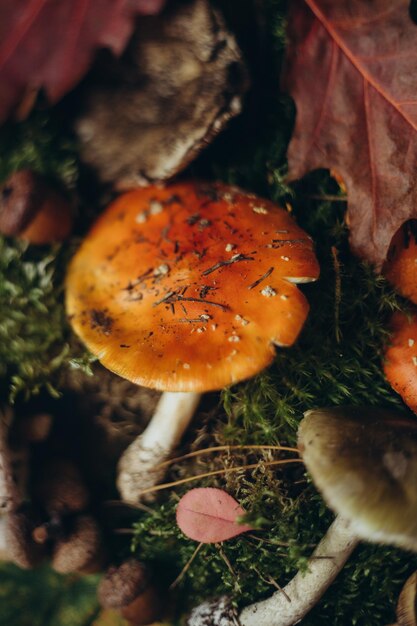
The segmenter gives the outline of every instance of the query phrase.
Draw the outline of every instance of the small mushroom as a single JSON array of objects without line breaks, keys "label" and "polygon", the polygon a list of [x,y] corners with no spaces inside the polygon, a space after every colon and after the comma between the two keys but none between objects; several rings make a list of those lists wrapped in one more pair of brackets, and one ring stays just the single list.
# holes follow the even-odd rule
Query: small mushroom
[{"label": "small mushroom", "polygon": [[53,547],[52,558],[52,566],[55,571],[65,574],[65,573],[78,572],[87,574],[97,572],[101,570],[104,559],[104,552],[100,530],[94,518],[88,515],[79,515],[74,518],[71,530],[68,534],[55,542]]},{"label": "small mushroom", "polygon": [[65,240],[71,231],[72,227],[72,215],[69,203],[60,193],[51,188],[42,176],[30,170],[20,170],[11,175],[3,184],[0,189],[0,232],[8,236],[17,237],[33,244],[46,244]]},{"label": "small mushroom", "polygon": [[193,414],[202,392],[220,389],[255,375],[272,362],[276,346],[290,346],[296,340],[308,313],[308,302],[295,284],[316,280],[319,272],[311,238],[297,226],[289,213],[268,201],[223,184],[186,182],[161,188],[154,186],[124,194],[102,214],[71,262],[66,280],[66,307],[73,329],[106,367],[133,382],[165,392],[147,429],[125,452],[120,462],[118,485],[124,501],[136,502],[142,490],[154,484],[158,475],[151,470],[167,457],[182,435]]},{"label": "small mushroom", "polygon": [[308,411],[299,427],[299,448],[307,468],[327,503],[338,515],[310,558],[307,573],[300,572],[281,590],[269,598],[244,608],[239,616],[241,626],[291,626],[301,620],[316,603],[335,578],[360,540],[397,545],[417,552],[417,422],[404,418],[402,414],[375,408],[337,407]]},{"label": "small mushroom", "polygon": [[150,579],[149,573],[143,564],[132,558],[125,561],[119,566],[111,566],[107,571],[98,588],[98,597],[101,607],[109,609],[117,609],[125,619],[134,626],[143,626],[159,619],[164,609],[160,595]]},{"label": "small mushroom", "polygon": [[391,334],[390,343],[385,351],[383,367],[386,378],[395,391],[400,394],[404,402],[415,412],[417,412],[417,314],[409,316],[400,312],[395,312],[390,321]]},{"label": "small mushroom", "polygon": [[383,273],[392,286],[403,296],[417,304],[417,220],[411,220],[403,225],[395,235],[391,243],[386,262],[383,268]]}]

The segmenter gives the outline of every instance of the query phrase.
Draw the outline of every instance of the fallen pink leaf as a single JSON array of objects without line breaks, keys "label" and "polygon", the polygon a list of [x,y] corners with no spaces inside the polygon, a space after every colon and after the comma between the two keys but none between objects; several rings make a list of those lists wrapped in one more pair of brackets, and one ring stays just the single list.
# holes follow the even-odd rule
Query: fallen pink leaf
[{"label": "fallen pink leaf", "polygon": [[176,514],[178,526],[187,537],[203,543],[216,543],[226,540],[253,529],[250,525],[238,524],[237,519],[246,513],[234,498],[221,489],[213,488],[197,488],[189,491],[182,497],[178,505]]}]

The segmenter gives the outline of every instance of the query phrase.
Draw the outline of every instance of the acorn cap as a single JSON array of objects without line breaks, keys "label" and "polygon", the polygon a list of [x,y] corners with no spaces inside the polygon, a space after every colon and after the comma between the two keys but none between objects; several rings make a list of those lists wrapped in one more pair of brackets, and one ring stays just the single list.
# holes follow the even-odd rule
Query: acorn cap
[{"label": "acorn cap", "polygon": [[37,517],[33,510],[27,506],[22,506],[17,511],[11,512],[6,515],[6,524],[4,530],[8,556],[15,564],[24,569],[29,569],[35,567],[41,563],[45,556],[45,551],[44,547],[35,542],[32,536],[32,533],[38,522]]},{"label": "acorn cap", "polygon": [[105,211],[93,227],[70,264],[66,284],[66,305],[70,321],[76,333],[107,368],[137,384],[165,391],[189,391],[202,392],[221,388],[253,376],[271,363],[275,354],[274,345],[289,346],[296,340],[306,318],[309,307],[306,299],[293,283],[314,281],[318,276],[319,270],[311,239],[294,221],[288,212],[267,201],[224,184],[185,182],[161,188],[154,186],[124,194]]},{"label": "acorn cap", "polygon": [[417,221],[413,220],[403,225],[397,232],[393,238],[390,247],[382,272],[393,287],[403,296],[417,304]]},{"label": "acorn cap", "polygon": [[70,233],[72,226],[72,220],[71,209],[66,199],[60,194],[50,187],[46,180],[39,174],[30,170],[21,170],[12,174],[3,184],[0,188],[0,232],[8,236],[18,237],[35,244],[41,244],[64,240]]},{"label": "acorn cap", "polygon": [[86,509],[89,503],[89,493],[82,476],[81,473],[75,463],[68,459],[55,458],[48,460],[41,469],[35,485],[35,491],[38,499],[49,514],[55,513],[62,514],[81,512]]},{"label": "acorn cap", "polygon": [[308,411],[299,426],[298,443],[302,457],[315,484],[330,507],[351,523],[353,532],[359,537],[370,541],[391,544],[417,551],[417,421],[406,419],[399,413],[381,409],[357,407],[335,407]]},{"label": "acorn cap", "polygon": [[405,403],[415,412],[417,412],[417,315],[408,316],[400,312],[395,312],[390,321],[391,336],[389,345],[385,351],[383,367],[386,378],[395,391],[399,393]]},{"label": "acorn cap", "polygon": [[145,591],[149,584],[149,574],[145,566],[134,558],[131,558],[121,563],[119,566],[112,566],[108,568],[105,575],[101,581],[98,588],[98,597],[100,604],[103,608],[115,608],[119,609],[130,604]]},{"label": "acorn cap", "polygon": [[72,572],[93,573],[101,569],[103,551],[100,530],[94,518],[88,515],[79,515],[74,519],[74,523],[70,533],[66,537],[55,542],[52,555],[52,566],[55,571],[63,574]]}]

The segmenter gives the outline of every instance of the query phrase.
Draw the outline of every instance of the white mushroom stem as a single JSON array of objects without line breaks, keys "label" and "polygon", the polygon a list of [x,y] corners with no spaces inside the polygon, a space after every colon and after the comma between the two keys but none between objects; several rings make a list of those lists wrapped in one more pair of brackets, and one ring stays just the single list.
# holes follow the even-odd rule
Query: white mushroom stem
[{"label": "white mushroom stem", "polygon": [[155,485],[163,477],[164,471],[156,467],[166,460],[180,440],[191,420],[202,395],[192,392],[164,392],[159,401],[154,414],[145,430],[124,452],[119,462],[117,485],[122,499],[126,502],[134,504],[140,500],[142,491]]},{"label": "white mushroom stem", "polygon": [[239,617],[241,626],[291,626],[299,622],[315,605],[336,577],[357,545],[359,540],[352,531],[350,523],[340,517],[336,518],[316,548],[309,560],[308,571],[304,573],[298,572],[294,578],[286,585],[283,591],[276,592],[269,598],[263,601],[255,603],[243,609]]}]

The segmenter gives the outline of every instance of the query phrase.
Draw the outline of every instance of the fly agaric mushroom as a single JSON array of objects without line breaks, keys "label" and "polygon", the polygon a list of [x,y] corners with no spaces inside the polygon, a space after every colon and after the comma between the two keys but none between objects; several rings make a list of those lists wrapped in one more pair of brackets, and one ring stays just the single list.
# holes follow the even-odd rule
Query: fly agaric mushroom
[{"label": "fly agaric mushroom", "polygon": [[411,220],[402,226],[393,237],[385,264],[383,268],[383,274],[394,288],[403,296],[417,304],[417,220]]},{"label": "fly agaric mushroom", "polygon": [[164,391],[154,416],[143,434],[125,452],[121,459],[118,485],[124,501],[136,502],[141,490],[154,484],[156,476],[151,470],[166,457],[179,440],[193,414],[202,392],[219,389],[253,376],[272,362],[276,346],[289,346],[296,340],[308,313],[308,301],[294,284],[316,280],[319,272],[311,238],[297,226],[289,213],[270,202],[224,184],[184,182],[161,188],[155,186],[126,193],[117,199],[98,220],[70,264],[66,284],[66,307],[73,329],[106,367],[135,383]]},{"label": "fly agaric mushroom", "polygon": [[59,193],[50,187],[42,176],[30,170],[20,170],[11,175],[3,184],[0,189],[0,232],[8,236],[17,237],[33,244],[46,244],[65,240],[72,229],[72,215],[71,208],[67,200]]},{"label": "fly agaric mushroom", "polygon": [[[239,615],[240,626],[290,626],[299,622],[315,604],[333,581],[361,538],[372,542],[393,544],[417,552],[417,423],[391,411],[356,407],[339,407],[308,411],[300,425],[298,440],[299,448],[307,468],[327,503],[338,515],[310,558],[307,572],[299,572],[284,588],[267,599],[244,608]],[[203,626],[204,622],[190,621],[190,626]]]},{"label": "fly agaric mushroom", "polygon": [[400,394],[404,402],[415,412],[417,412],[417,315],[408,316],[400,312],[395,312],[391,319],[390,326],[392,331],[390,344],[385,352],[385,358],[383,366],[384,372],[388,381],[395,391]]}]

